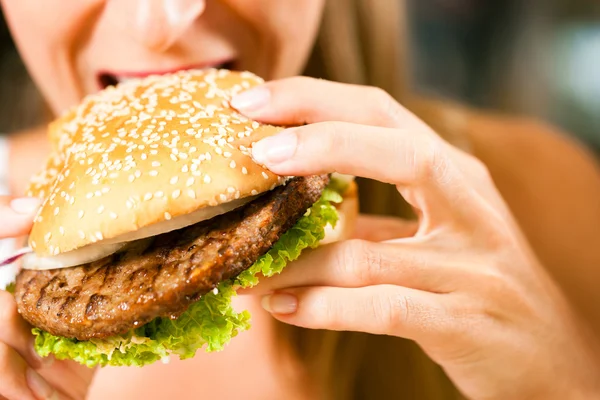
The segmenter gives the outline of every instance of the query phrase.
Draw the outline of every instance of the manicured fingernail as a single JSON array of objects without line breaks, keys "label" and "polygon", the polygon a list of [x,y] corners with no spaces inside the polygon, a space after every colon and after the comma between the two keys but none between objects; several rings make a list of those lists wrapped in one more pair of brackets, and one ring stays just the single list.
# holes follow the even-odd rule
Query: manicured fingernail
[{"label": "manicured fingernail", "polygon": [[281,132],[276,135],[265,138],[260,141],[253,144],[252,149],[252,156],[255,161],[261,164],[270,165],[281,163],[293,157],[296,151],[298,139],[296,134],[292,129],[288,129]]},{"label": "manicured fingernail", "polygon": [[267,88],[263,87],[257,87],[241,93],[233,97],[231,101],[231,106],[238,110],[243,112],[247,112],[256,111],[265,106],[269,103],[270,97],[270,92]]},{"label": "manicured fingernail", "polygon": [[18,198],[14,199],[10,202],[10,206],[13,211],[19,214],[28,215],[34,214],[38,209],[41,203],[40,199],[36,198],[28,197]]},{"label": "manicured fingernail", "polygon": [[26,377],[27,381],[29,387],[37,398],[51,400],[59,400],[58,394],[46,380],[33,369],[29,368],[26,373]]},{"label": "manicured fingernail", "polygon": [[271,313],[278,314],[291,314],[296,312],[298,306],[298,302],[296,297],[290,294],[284,293],[277,293],[269,295],[263,297],[261,303],[262,307],[267,311]]}]

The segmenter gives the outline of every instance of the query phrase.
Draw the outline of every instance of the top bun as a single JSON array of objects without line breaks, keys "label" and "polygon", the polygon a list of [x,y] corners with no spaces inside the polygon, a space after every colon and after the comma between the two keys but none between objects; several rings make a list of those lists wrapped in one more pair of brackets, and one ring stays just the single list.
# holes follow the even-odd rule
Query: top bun
[{"label": "top bun", "polygon": [[282,184],[285,180],[252,161],[249,151],[252,143],[277,132],[283,128],[258,123],[243,116],[230,107],[229,102],[233,95],[262,83],[261,79],[251,73],[212,69],[187,71],[128,81],[85,98],[83,102],[50,125],[49,134],[54,150],[44,171],[32,180],[28,194],[44,199],[35,221],[28,242],[37,255],[43,257],[54,256],[92,244],[122,238],[141,229],[207,208],[246,199]]}]

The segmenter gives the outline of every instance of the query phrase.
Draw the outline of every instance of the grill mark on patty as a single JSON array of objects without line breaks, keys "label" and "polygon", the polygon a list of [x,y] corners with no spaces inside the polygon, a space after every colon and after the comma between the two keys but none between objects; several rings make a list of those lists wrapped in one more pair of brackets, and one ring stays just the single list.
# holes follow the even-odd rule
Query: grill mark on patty
[{"label": "grill mark on patty", "polygon": [[[66,296],[64,300],[60,305],[59,308],[59,312],[56,313],[57,318],[58,317],[62,317],[63,314],[67,308],[72,302],[76,300],[76,296]],[[57,299],[55,300],[59,301],[59,299]]]},{"label": "grill mark on patty", "polygon": [[95,315],[94,311],[96,310],[96,309],[102,302],[105,298],[106,297],[101,295],[95,294],[93,294],[90,298],[85,308],[85,314],[88,318],[93,320]]},{"label": "grill mark on patty", "polygon": [[[31,324],[55,335],[83,340],[106,337],[124,333],[135,327],[141,326],[158,317],[168,317],[182,314],[191,303],[217,286],[220,281],[233,278],[249,267],[277,241],[283,233],[291,228],[313,203],[317,201],[328,181],[326,175],[292,179],[285,185],[265,194],[241,208],[181,230],[163,234],[147,241],[137,242],[125,249],[118,257],[112,256],[94,263],[70,268],[46,271],[22,270],[17,277],[15,295],[19,312]],[[52,289],[48,284],[55,277],[67,283],[66,287]]]}]

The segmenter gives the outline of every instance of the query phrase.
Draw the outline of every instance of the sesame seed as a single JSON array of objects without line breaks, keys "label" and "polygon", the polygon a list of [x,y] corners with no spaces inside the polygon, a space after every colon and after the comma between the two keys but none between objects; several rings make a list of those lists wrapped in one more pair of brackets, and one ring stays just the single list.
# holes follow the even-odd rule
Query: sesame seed
[{"label": "sesame seed", "polygon": [[146,193],[143,199],[144,201],[148,201],[152,199],[153,195],[152,193]]},{"label": "sesame seed", "polygon": [[170,213],[166,212],[165,211],[164,216],[165,220],[171,220],[172,217]]},{"label": "sesame seed", "polygon": [[269,177],[267,173],[263,171],[262,174],[262,176],[265,178],[263,179],[268,179]]},{"label": "sesame seed", "polygon": [[234,160],[232,160],[229,165],[232,169],[236,167],[236,164]]},{"label": "sesame seed", "polygon": [[178,181],[179,177],[178,179],[178,176],[175,176],[170,179],[170,184],[175,185]]},{"label": "sesame seed", "polygon": [[78,218],[81,219],[82,219],[84,215],[84,211],[82,210],[80,210],[78,214]]},{"label": "sesame seed", "polygon": [[60,234],[64,236],[65,232],[65,230],[63,226],[60,226],[59,229]]},{"label": "sesame seed", "polygon": [[103,236],[101,232],[96,232],[96,234],[95,235],[98,240],[103,240]]},{"label": "sesame seed", "polygon": [[207,184],[211,182],[211,177],[209,175],[205,175],[204,178],[204,182]]},{"label": "sesame seed", "polygon": [[98,215],[99,214],[102,214],[104,211],[105,207],[102,205],[100,205],[97,210]]},{"label": "sesame seed", "polygon": [[149,175],[153,177],[159,176],[158,175],[158,171],[154,170],[153,170],[149,172]]},{"label": "sesame seed", "polygon": [[188,187],[192,186],[195,182],[195,179],[192,177],[190,177],[186,182],[186,186]]},{"label": "sesame seed", "polygon": [[118,215],[116,213],[112,212],[111,211],[109,215],[111,219],[117,219],[118,217]]},{"label": "sesame seed", "polygon": [[172,194],[173,199],[177,199],[180,195],[181,194],[181,190],[177,189],[178,190],[175,190]]},{"label": "sesame seed", "polygon": [[248,171],[246,167],[242,167],[242,172],[244,175],[248,174]]},{"label": "sesame seed", "polygon": [[220,194],[219,197],[222,202],[225,202],[227,199],[226,195],[224,194]]},{"label": "sesame seed", "polygon": [[160,191],[156,191],[158,192],[155,192],[154,197],[158,198],[162,198],[164,196],[164,192]]},{"label": "sesame seed", "polygon": [[60,208],[58,207],[57,206],[54,210],[54,215],[57,216],[59,214]]},{"label": "sesame seed", "polygon": [[230,186],[230,187],[227,188],[227,192],[230,193],[234,193],[236,189],[235,188]]},{"label": "sesame seed", "polygon": [[78,234],[81,239],[85,239],[85,233],[82,231],[80,230],[79,229]]},{"label": "sesame seed", "polygon": [[196,194],[194,190],[190,189],[187,193],[189,197],[194,199],[196,198]]}]

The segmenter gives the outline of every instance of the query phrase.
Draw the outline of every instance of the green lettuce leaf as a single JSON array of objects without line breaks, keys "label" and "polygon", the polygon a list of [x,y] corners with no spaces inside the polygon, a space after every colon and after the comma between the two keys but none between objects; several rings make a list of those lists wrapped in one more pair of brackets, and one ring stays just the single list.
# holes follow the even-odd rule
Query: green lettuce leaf
[{"label": "green lettuce leaf", "polygon": [[12,282],[8,284],[4,290],[12,294],[14,294],[15,290],[15,284],[16,283]]},{"label": "green lettuce leaf", "polygon": [[198,349],[204,347],[206,352],[221,351],[230,340],[241,332],[250,328],[250,315],[247,311],[237,312],[232,308],[231,299],[236,295],[235,287],[252,287],[258,283],[258,274],[269,276],[280,273],[287,263],[296,259],[304,249],[317,247],[325,235],[326,225],[336,226],[338,215],[333,203],[339,203],[343,199],[339,193],[328,187],[324,191],[321,197],[294,226],[281,237],[268,252],[258,259],[254,265],[234,279],[220,283],[217,290],[203,296],[189,307],[178,319],[159,318],[126,334],[99,340],[80,341],[56,336],[37,328],[33,329],[36,351],[42,356],[52,355],[59,360],[70,359],[89,367],[102,366],[142,366],[166,359],[171,355],[176,355],[183,359],[193,357]]}]

